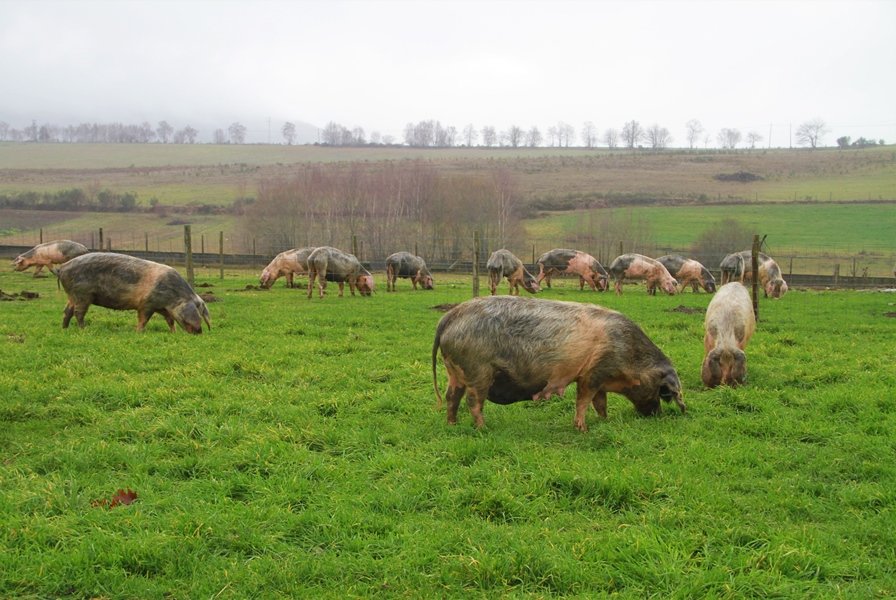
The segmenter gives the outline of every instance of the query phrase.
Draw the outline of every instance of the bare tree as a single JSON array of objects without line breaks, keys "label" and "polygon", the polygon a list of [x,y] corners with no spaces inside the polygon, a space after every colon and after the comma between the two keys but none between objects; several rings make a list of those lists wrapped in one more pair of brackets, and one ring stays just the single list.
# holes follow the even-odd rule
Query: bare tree
[{"label": "bare tree", "polygon": [[594,148],[598,141],[598,130],[594,123],[590,121],[586,121],[583,125],[581,133],[581,137],[584,145],[588,148]]},{"label": "bare tree", "polygon": [[228,143],[228,139],[226,133],[223,129],[219,128],[214,131],[213,136],[213,143],[218,144],[224,144]]},{"label": "bare tree", "polygon": [[750,147],[750,149],[755,149],[756,144],[764,139],[762,135],[755,131],[751,131],[746,135],[746,140]]},{"label": "bare tree", "polygon": [[701,134],[705,131],[700,121],[696,119],[691,119],[686,124],[686,135],[690,149],[694,149],[695,144],[700,140]]},{"label": "bare tree", "polygon": [[538,127],[534,126],[526,133],[526,145],[530,147],[536,147],[541,145],[543,141],[543,137]]},{"label": "bare tree", "polygon": [[575,137],[575,130],[573,126],[562,121],[557,123],[558,145],[561,145],[565,147],[569,147],[570,143]]},{"label": "bare tree", "polygon": [[467,147],[471,147],[477,143],[479,134],[473,124],[468,124],[463,131],[463,138],[464,142]]},{"label": "bare tree", "polygon": [[608,128],[605,132],[603,138],[604,143],[611,149],[614,149],[618,147],[619,139],[619,135],[618,131],[612,128]]},{"label": "bare tree", "polygon": [[174,130],[173,127],[166,121],[164,120],[159,122],[156,131],[157,136],[162,143],[168,143]]},{"label": "bare tree", "polygon": [[366,145],[366,135],[364,130],[361,126],[357,126],[352,129],[351,136],[354,144],[359,145]]},{"label": "bare tree", "polygon": [[624,124],[621,134],[622,140],[627,148],[633,149],[637,145],[644,139],[645,133],[640,124],[637,121],[633,120]]},{"label": "bare tree", "polygon": [[245,141],[247,130],[245,126],[238,122],[234,122],[228,127],[228,131],[231,142],[235,144],[243,144]]},{"label": "bare tree", "polygon": [[484,126],[481,131],[483,145],[487,147],[491,147],[496,145],[497,141],[497,132],[493,126]]},{"label": "bare tree", "polygon": [[652,149],[665,149],[672,140],[670,133],[666,128],[662,127],[657,124],[654,124],[646,130],[646,138],[650,144]]},{"label": "bare tree", "polygon": [[716,137],[720,146],[725,149],[735,149],[742,139],[742,133],[737,129],[722,128]]},{"label": "bare tree", "polygon": [[514,148],[522,146],[524,134],[523,129],[513,124],[509,129],[504,132],[504,137],[508,145]]},{"label": "bare tree", "polygon": [[796,132],[796,137],[797,143],[803,146],[809,146],[813,149],[817,147],[824,135],[828,133],[828,129],[825,122],[820,118],[817,117],[809,121],[802,123],[798,128]]},{"label": "bare tree", "polygon": [[296,127],[294,123],[286,121],[281,129],[281,133],[286,141],[288,145],[292,145],[296,137]]},{"label": "bare tree", "polygon": [[370,137],[370,143],[373,145],[380,145],[382,142],[382,136],[380,132],[375,130],[371,132]]},{"label": "bare tree", "polygon": [[10,125],[4,121],[0,121],[0,141],[6,140],[10,130]]}]

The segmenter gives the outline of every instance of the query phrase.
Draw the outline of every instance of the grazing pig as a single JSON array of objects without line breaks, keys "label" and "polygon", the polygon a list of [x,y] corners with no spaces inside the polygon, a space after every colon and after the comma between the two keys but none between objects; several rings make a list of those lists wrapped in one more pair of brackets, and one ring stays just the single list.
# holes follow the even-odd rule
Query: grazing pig
[{"label": "grazing pig", "polygon": [[418,283],[424,289],[429,290],[433,289],[433,278],[424,261],[421,257],[415,256],[408,252],[401,251],[394,253],[387,257],[386,261],[387,281],[387,291],[395,291],[395,282],[397,278],[409,278],[413,285],[413,289],[416,290]]},{"label": "grazing pig", "polygon": [[318,278],[319,298],[324,297],[327,281],[337,282],[339,286],[339,297],[343,297],[344,284],[348,282],[351,293],[354,297],[356,287],[362,296],[370,296],[374,289],[374,281],[372,275],[365,269],[354,255],[329,246],[324,246],[315,249],[308,257],[308,271],[309,275],[308,292],[308,299],[312,297],[314,282]]},{"label": "grazing pig", "polygon": [[117,310],[136,310],[138,314],[137,330],[143,332],[148,319],[156,312],[162,315],[173,333],[176,321],[187,333],[202,334],[202,320],[210,328],[209,313],[205,303],[176,270],[171,267],[143,259],[115,253],[90,253],[73,259],[57,268],[57,276],[68,297],[62,327],[68,328],[71,318],[75,315],[79,327],[84,328],[84,317],[91,304]]},{"label": "grazing pig", "polygon": [[746,288],[740,282],[730,282],[721,286],[707,308],[704,324],[705,328],[704,344],[705,356],[702,365],[701,376],[705,386],[712,388],[722,384],[734,386],[743,383],[746,375],[746,357],[744,350],[755,329],[755,320],[751,298]]},{"label": "grazing pig", "polygon": [[547,282],[547,287],[551,288],[551,276],[556,275],[575,275],[579,276],[580,289],[584,288],[586,281],[592,290],[606,291],[608,284],[608,273],[596,258],[586,253],[570,249],[553,249],[540,256],[536,262],[539,266],[539,273],[536,280],[540,284],[543,280]]},{"label": "grazing pig", "polygon": [[502,296],[473,298],[457,306],[444,315],[437,327],[432,352],[433,383],[440,407],[442,399],[436,376],[437,353],[440,349],[448,375],[447,418],[449,424],[456,424],[459,403],[465,392],[476,427],[483,427],[482,409],[486,399],[499,404],[545,399],[554,394],[562,396],[567,385],[575,381],[577,388],[574,427],[587,432],[585,417],[589,402],[601,417],[606,417],[607,392],[625,395],[642,415],[653,415],[660,411],[660,400],[676,402],[681,411],[685,411],[679,378],[671,363],[636,324],[620,313],[592,304]]},{"label": "grazing pig", "polygon": [[714,293],[716,289],[716,285],[715,280],[711,272],[698,261],[678,255],[666,255],[655,259],[660,262],[679,283],[682,292],[689,283],[691,285],[693,292],[697,293],[699,286],[709,293]]},{"label": "grazing pig", "polygon": [[519,287],[520,283],[527,291],[534,294],[540,291],[540,287],[535,277],[529,273],[519,258],[507,250],[501,249],[492,253],[487,262],[490,289],[491,295],[495,295],[497,287],[502,278],[506,276],[509,286],[509,290],[512,295],[519,295]]},{"label": "grazing pig", "polygon": [[260,286],[265,289],[269,288],[274,284],[276,280],[282,276],[286,276],[286,285],[289,289],[294,287],[294,274],[305,274],[308,270],[308,257],[314,249],[314,247],[306,247],[302,248],[288,250],[280,253],[266,266],[261,275],[260,280]]},{"label": "grazing pig", "polygon": [[622,294],[622,284],[625,279],[645,279],[648,294],[655,295],[657,286],[670,295],[674,295],[677,290],[677,282],[663,265],[655,259],[637,253],[628,253],[615,258],[609,268],[609,273],[614,277],[616,294]]},{"label": "grazing pig", "polygon": [[76,257],[88,253],[88,249],[82,244],[68,240],[58,240],[40,244],[28,251],[18,256],[13,263],[14,271],[23,271],[32,266],[37,266],[32,277],[36,278],[45,266],[52,272],[54,264],[63,264]]},{"label": "grazing pig", "polygon": [[[765,297],[777,299],[784,295],[789,287],[783,279],[779,265],[769,256],[760,252],[758,256],[758,263],[759,282],[763,289]],[[746,284],[752,282],[752,250],[746,250],[740,252],[727,255],[720,263],[723,284],[732,281],[738,281]]]}]

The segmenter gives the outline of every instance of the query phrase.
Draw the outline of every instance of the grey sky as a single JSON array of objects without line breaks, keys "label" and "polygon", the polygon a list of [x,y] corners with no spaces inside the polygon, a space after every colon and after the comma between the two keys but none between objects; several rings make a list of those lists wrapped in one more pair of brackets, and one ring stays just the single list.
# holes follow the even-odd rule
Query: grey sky
[{"label": "grey sky", "polygon": [[278,131],[286,119],[323,126],[329,121],[401,138],[405,124],[433,118],[448,126],[547,128],[564,121],[579,130],[590,120],[602,131],[634,119],[646,126],[656,123],[671,130],[675,145],[686,145],[684,122],[698,118],[713,138],[721,127],[758,132],[771,146],[787,146],[789,127],[819,116],[829,125],[828,144],[841,134],[896,142],[896,2],[851,0],[847,2],[725,1],[714,2],[414,1],[386,2],[304,1],[88,1],[0,0],[0,119],[18,128],[37,123],[168,121],[176,128],[191,124],[208,140],[212,129],[238,121],[249,127],[249,141],[266,142],[270,118],[272,142],[283,141]]}]

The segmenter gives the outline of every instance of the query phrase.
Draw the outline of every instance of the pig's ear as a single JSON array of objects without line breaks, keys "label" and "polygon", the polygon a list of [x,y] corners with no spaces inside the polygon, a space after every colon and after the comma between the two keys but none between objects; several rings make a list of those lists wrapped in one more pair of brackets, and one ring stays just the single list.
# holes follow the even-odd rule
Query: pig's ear
[{"label": "pig's ear", "polygon": [[673,372],[666,375],[660,385],[659,390],[659,397],[666,402],[675,401],[683,414],[686,410],[686,407],[682,400],[682,394],[679,380],[676,374]]}]

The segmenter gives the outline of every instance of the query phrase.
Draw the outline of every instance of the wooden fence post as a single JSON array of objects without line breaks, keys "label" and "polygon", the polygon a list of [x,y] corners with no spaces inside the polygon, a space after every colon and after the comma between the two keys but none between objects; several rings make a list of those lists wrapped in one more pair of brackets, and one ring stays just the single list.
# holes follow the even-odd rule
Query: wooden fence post
[{"label": "wooden fence post", "polygon": [[39,243],[43,244],[43,230],[44,229],[40,228],[39,237]]},{"label": "wooden fence post", "polygon": [[186,267],[187,281],[192,287],[194,284],[193,259],[192,252],[191,229],[191,225],[184,225],[184,243]]},{"label": "wooden fence post", "polygon": [[474,233],[474,242],[472,262],[472,283],[473,297],[478,297],[479,293],[479,277],[478,262],[480,250],[480,233],[477,229]]},{"label": "wooden fence post", "polygon": [[219,252],[220,274],[220,279],[223,280],[224,278],[224,236],[223,231],[219,231]]},{"label": "wooden fence post", "polygon": [[838,263],[834,265],[833,280],[833,284],[835,287],[839,285],[840,268],[840,264]]},{"label": "wooden fence post", "polygon": [[752,296],[754,316],[756,321],[759,322],[758,297],[759,284],[758,269],[758,257],[760,246],[760,239],[758,234],[754,234],[751,256],[752,282]]},{"label": "wooden fence post", "polygon": [[147,253],[149,252],[148,233],[149,232],[145,232],[144,237],[145,235],[145,252]]},{"label": "wooden fence post", "polygon": [[99,229],[99,250],[102,251],[104,247],[103,230],[102,226]]}]

